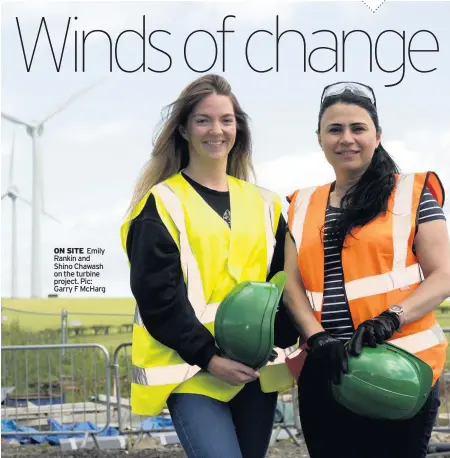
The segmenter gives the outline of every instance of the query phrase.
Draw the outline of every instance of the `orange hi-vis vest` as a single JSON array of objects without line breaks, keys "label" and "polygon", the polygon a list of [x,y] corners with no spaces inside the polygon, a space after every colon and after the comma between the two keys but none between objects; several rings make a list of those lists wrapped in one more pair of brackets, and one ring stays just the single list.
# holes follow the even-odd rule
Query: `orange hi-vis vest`
[{"label": "orange hi-vis vest", "polygon": [[[341,256],[345,290],[351,316],[355,328],[364,321],[375,317],[393,305],[401,302],[420,286],[423,278],[418,261],[413,251],[413,245],[418,226],[418,218],[420,199],[426,185],[441,207],[444,202],[444,190],[436,174],[432,172],[401,175],[396,175],[396,185],[388,201],[388,212],[380,215],[364,226],[353,229],[353,236],[347,236]],[[325,222],[325,215],[332,183],[324,185],[297,190],[290,197],[290,204],[288,212],[288,225],[295,242],[298,253],[298,265],[306,293],[318,321],[321,322],[321,312],[323,304],[324,278],[324,246],[322,240],[322,232]],[[414,322],[404,325],[402,331],[394,333],[389,342],[403,348],[417,356],[430,365],[433,370],[433,385],[442,373],[446,357],[447,340],[432,311]]]}]

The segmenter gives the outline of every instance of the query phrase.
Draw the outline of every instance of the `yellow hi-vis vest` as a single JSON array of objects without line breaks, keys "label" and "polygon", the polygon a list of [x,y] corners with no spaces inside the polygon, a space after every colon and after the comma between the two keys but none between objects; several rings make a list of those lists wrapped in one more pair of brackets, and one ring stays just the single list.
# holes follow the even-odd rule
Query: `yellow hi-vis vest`
[{"label": "yellow hi-vis vest", "polygon": [[[125,251],[129,222],[141,213],[150,194],[154,195],[158,213],[179,249],[182,269],[189,299],[199,320],[214,334],[215,315],[221,301],[232,288],[242,281],[266,281],[273,255],[275,244],[275,236],[281,210],[280,198],[275,193],[238,179],[228,176],[232,222],[231,228],[202,198],[188,182],[178,173],[153,187],[131,213],[121,228],[122,245]],[[190,366],[172,349],[164,345],[152,337],[145,328],[136,305],[135,321],[133,326],[132,359],[131,409],[134,414],[152,416],[160,413],[171,393],[194,393],[204,395],[225,402],[231,400],[244,386],[231,386],[196,366]],[[295,381],[285,363],[285,351],[276,347],[278,358],[260,370],[261,389],[265,392],[281,391],[294,387]]]}]

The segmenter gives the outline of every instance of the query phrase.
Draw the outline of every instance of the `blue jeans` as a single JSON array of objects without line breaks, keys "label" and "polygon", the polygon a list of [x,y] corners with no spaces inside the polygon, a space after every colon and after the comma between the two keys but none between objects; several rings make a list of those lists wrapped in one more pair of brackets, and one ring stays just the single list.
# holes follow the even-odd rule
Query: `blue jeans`
[{"label": "blue jeans", "polygon": [[175,429],[186,454],[188,458],[261,458],[265,457],[271,437],[277,399],[277,393],[263,393],[260,388],[260,384],[258,380],[247,384],[228,404],[202,395],[177,393],[170,396],[167,403]]}]

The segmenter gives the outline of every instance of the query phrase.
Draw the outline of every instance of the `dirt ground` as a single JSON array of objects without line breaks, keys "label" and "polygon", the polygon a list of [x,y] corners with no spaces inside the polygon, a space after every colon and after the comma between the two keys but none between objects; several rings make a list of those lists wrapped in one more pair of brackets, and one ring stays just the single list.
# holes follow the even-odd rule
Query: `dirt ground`
[{"label": "dirt ground", "polygon": [[[1,450],[1,456],[7,458],[48,458],[60,457],[69,458],[186,458],[185,454],[179,445],[171,445],[163,446],[153,439],[148,438],[143,440],[132,449],[128,450],[104,450],[92,449],[78,450],[67,452],[61,452],[59,446],[39,445],[25,445],[7,444],[2,439]],[[271,446],[266,458],[309,458],[306,446],[300,437],[300,445],[295,445],[291,440],[277,441],[275,445]],[[450,442],[450,434],[438,433],[433,433],[431,442]]]},{"label": "dirt ground", "polygon": [[[6,444],[2,442],[1,453],[2,458],[22,458],[26,457],[39,458],[51,458],[55,457],[74,458],[185,458],[186,456],[180,446],[161,446],[153,448],[146,448],[127,451],[128,450],[98,450],[94,449],[86,450],[79,450],[67,452],[61,452],[59,446],[31,445],[14,445]],[[270,448],[267,458],[305,458],[309,457],[303,442],[299,447],[287,441],[280,441]]]}]

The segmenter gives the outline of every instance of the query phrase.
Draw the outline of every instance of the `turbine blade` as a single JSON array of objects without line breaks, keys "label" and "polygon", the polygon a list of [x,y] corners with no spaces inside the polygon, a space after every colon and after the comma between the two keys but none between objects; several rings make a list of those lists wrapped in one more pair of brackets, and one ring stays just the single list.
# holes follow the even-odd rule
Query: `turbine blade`
[{"label": "turbine blade", "polygon": [[[62,224],[61,221],[60,221],[47,212],[43,211],[41,213],[51,219],[60,224]],[[30,206],[32,206],[32,202],[18,195],[17,194],[17,198]]]},{"label": "turbine blade", "polygon": [[101,82],[105,80],[105,78],[101,78],[101,79],[85,88],[74,94],[70,97],[63,103],[59,105],[48,115],[41,121],[41,125],[47,121],[62,111],[87,92],[89,91],[101,83]]},{"label": "turbine blade", "polygon": [[15,124],[17,124],[30,127],[30,128],[34,127],[32,125],[26,122],[21,120],[18,118],[3,112],[2,111],[1,116],[5,119],[6,119]]},{"label": "turbine blade", "polygon": [[2,200],[6,197],[7,197],[7,194],[3,194],[1,197],[1,201]]},{"label": "turbine blade", "polygon": [[59,224],[62,224],[61,221],[60,221],[54,217],[50,214],[44,211],[42,213],[49,218],[53,220]]},{"label": "turbine blade", "polygon": [[18,199],[27,204],[30,206],[32,206],[32,205],[31,201],[28,200],[17,194],[16,196],[17,198]]}]

